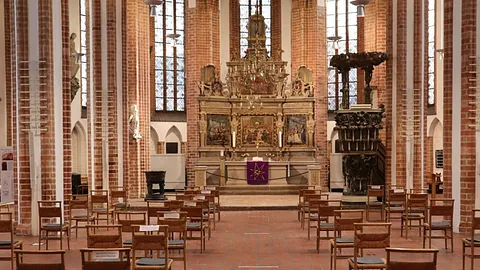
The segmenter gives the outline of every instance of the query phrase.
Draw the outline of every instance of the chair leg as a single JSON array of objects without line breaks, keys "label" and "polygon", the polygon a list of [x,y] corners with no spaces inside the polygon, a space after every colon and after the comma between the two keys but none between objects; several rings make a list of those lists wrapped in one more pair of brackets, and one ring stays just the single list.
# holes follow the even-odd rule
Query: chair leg
[{"label": "chair leg", "polygon": [[453,233],[453,227],[451,227],[450,232],[451,239],[450,237],[451,243],[451,251],[452,253],[454,252],[454,248]]},{"label": "chair leg", "polygon": [[447,243],[448,239],[447,236],[448,238],[447,234],[447,230],[445,228],[444,233],[444,238],[445,236],[444,241],[445,245],[445,249],[447,249]]},{"label": "chair leg", "polygon": [[70,249],[70,227],[68,227],[67,234],[67,245],[69,251]]},{"label": "chair leg", "polygon": [[424,226],[423,239],[423,249],[425,249],[426,235],[426,229]]},{"label": "chair leg", "polygon": [[41,250],[41,240],[42,230],[40,230],[39,233],[38,250]]}]

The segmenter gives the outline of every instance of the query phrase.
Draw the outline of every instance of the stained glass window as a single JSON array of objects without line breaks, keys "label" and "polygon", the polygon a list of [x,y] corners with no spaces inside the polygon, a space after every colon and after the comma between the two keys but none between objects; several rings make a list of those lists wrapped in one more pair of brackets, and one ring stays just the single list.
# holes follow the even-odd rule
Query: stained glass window
[{"label": "stained glass window", "polygon": [[86,33],[87,35],[86,14],[86,0],[80,0],[80,52],[82,55],[80,59],[80,64],[81,72],[80,70],[81,82],[80,81],[81,89],[81,103],[82,107],[87,107],[87,55],[86,57],[87,50]]},{"label": "stained glass window", "polygon": [[[335,48],[333,40],[327,40],[327,61],[329,63],[332,56],[343,53],[350,52],[357,52],[357,16],[356,7],[350,3],[350,0],[326,0],[327,18],[327,37],[340,37],[337,48]],[[337,110],[341,104],[342,94],[340,90],[342,88],[341,77],[338,71],[330,67],[328,70],[327,93],[328,99],[328,110]],[[357,104],[357,69],[351,69],[349,76],[349,95],[350,104]]]},{"label": "stained glass window", "polygon": [[427,81],[428,89],[428,105],[432,107],[435,103],[435,0],[428,0],[428,83]]},{"label": "stained glass window", "polygon": [[164,4],[156,7],[155,26],[155,85],[156,111],[185,111],[185,79],[184,38],[184,0],[166,0]]},{"label": "stained glass window", "polygon": [[256,8],[258,3],[259,12],[265,19],[265,24],[267,25],[266,34],[266,47],[268,51],[271,51],[271,0],[240,0],[240,54],[243,58],[246,54],[246,51],[248,47],[248,43],[247,39],[248,35],[248,31],[247,26],[249,17],[255,14]]}]

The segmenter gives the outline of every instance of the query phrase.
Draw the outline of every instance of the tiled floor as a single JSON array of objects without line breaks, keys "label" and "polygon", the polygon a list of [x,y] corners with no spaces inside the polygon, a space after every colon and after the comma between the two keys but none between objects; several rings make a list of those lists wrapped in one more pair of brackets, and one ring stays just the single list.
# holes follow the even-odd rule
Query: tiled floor
[{"label": "tiled floor", "polygon": [[[322,241],[320,254],[316,254],[314,238],[307,240],[307,231],[301,229],[297,217],[296,211],[231,211],[222,213],[222,220],[218,223],[211,240],[207,241],[205,253],[200,254],[198,241],[188,242],[187,263],[187,269],[329,269],[329,247],[327,241]],[[455,235],[454,243],[456,252],[452,253],[441,249],[439,254],[438,269],[443,270],[461,269],[461,235]],[[83,231],[79,236],[78,240],[73,237],[71,244],[72,249],[66,253],[67,270],[81,269],[80,248],[86,247],[86,237]],[[421,247],[421,240],[414,231],[410,233],[410,239],[400,238],[399,223],[395,220],[392,233],[392,247]],[[31,245],[37,239],[32,237],[17,237],[25,241],[25,249],[32,250],[38,248]],[[443,240],[433,240],[433,247],[438,248],[443,248]],[[347,265],[345,260],[340,260],[337,269],[348,269]],[[183,269],[183,261],[173,263],[173,269]],[[0,269],[9,269],[9,263],[1,262]],[[383,251],[369,251],[368,254],[385,255]],[[58,243],[52,243],[50,249],[58,247]],[[476,269],[480,269],[480,260]],[[127,238],[128,234],[123,235]]]}]

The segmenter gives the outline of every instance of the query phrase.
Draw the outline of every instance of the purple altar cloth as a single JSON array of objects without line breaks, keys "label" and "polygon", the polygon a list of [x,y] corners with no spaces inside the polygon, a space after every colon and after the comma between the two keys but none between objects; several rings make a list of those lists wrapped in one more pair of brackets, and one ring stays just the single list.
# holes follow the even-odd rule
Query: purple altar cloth
[{"label": "purple altar cloth", "polygon": [[251,185],[264,185],[268,184],[268,180],[269,166],[268,162],[258,161],[247,161],[247,183]]}]

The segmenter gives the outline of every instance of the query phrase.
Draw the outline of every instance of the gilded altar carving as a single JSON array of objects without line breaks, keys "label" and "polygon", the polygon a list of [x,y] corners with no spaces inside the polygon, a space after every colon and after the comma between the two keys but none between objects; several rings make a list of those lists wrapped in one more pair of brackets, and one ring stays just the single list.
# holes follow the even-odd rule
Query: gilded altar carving
[{"label": "gilded altar carving", "polygon": [[216,67],[212,64],[208,64],[201,68],[201,80],[198,84],[200,91],[200,95],[205,96],[224,96],[228,94],[224,90],[223,83],[220,81]]},{"label": "gilded altar carving", "polygon": [[277,113],[276,128],[277,133],[279,132],[283,132],[284,126],[283,117],[282,113]]},{"label": "gilded altar carving", "polygon": [[207,117],[207,128],[206,145],[218,145],[222,146],[226,145],[230,145],[230,128],[229,117],[226,115],[212,115],[208,114]]},{"label": "gilded altar carving", "polygon": [[305,66],[300,66],[297,70],[295,79],[292,83],[292,96],[308,97],[312,97],[314,93],[314,83],[312,71]]},{"label": "gilded altar carving", "polygon": [[256,146],[258,142],[258,144],[265,146],[269,146],[273,145],[272,135],[274,130],[273,123],[273,116],[242,116],[241,120],[242,130],[242,145],[247,146]]},{"label": "gilded altar carving", "polygon": [[288,115],[287,117],[287,121],[286,140],[287,144],[294,145],[304,145],[307,143],[306,126],[306,116],[302,115]]},{"label": "gilded altar carving", "polygon": [[232,116],[231,125],[231,130],[232,134],[233,132],[237,133],[238,125],[238,121],[237,117],[238,118],[236,113],[235,112]]}]

